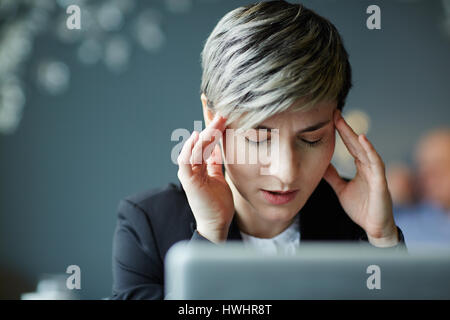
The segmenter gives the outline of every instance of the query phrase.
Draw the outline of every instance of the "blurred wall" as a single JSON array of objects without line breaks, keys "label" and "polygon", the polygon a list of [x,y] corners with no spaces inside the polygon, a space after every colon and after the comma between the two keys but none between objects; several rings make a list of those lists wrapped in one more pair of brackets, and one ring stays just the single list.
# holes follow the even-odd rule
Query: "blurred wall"
[{"label": "blurred wall", "polygon": [[[199,91],[201,73],[200,54],[203,43],[219,19],[227,12],[250,1],[193,0],[189,11],[178,13],[169,11],[164,1],[140,2],[138,11],[147,5],[156,8],[164,15],[162,25],[167,40],[159,53],[149,53],[138,47],[133,50],[127,71],[119,74],[112,73],[101,63],[91,66],[80,64],[75,55],[76,46],[62,44],[44,32],[37,40],[25,76],[26,103],[20,125],[14,133],[0,135],[0,264],[4,274],[15,273],[17,286],[1,283],[0,297],[18,298],[20,291],[33,290],[39,275],[43,273],[64,273],[69,264],[79,265],[82,272],[81,297],[91,299],[107,297],[111,292],[111,250],[118,201],[126,195],[177,181],[177,168],[170,160],[171,149],[176,143],[169,139],[174,128],[193,130],[193,121],[202,119]],[[420,133],[439,125],[449,125],[450,41],[438,27],[444,13],[442,3],[438,1],[376,1],[381,8],[382,30],[366,29],[366,9],[374,1],[303,1],[305,5],[330,19],[341,33],[349,53],[354,75],[354,86],[349,95],[344,113],[353,109],[363,110],[370,118],[371,125],[368,135],[386,162],[397,160],[409,161],[411,150]],[[62,95],[52,96],[39,89],[34,81],[37,62],[43,57],[52,57],[65,61],[71,70],[70,87]]]}]

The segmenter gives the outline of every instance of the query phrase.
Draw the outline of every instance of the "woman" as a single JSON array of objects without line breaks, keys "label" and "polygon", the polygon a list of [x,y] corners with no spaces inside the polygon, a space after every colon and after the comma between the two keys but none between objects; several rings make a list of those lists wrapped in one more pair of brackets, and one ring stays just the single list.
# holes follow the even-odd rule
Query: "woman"
[{"label": "woman", "polygon": [[[375,247],[397,249],[403,247],[403,238],[393,219],[391,198],[387,186],[383,161],[365,135],[356,135],[340,114],[351,85],[351,70],[347,54],[337,30],[330,22],[302,6],[281,1],[255,3],[227,13],[219,22],[206,41],[202,54],[201,100],[206,128],[200,133],[194,131],[183,147],[178,158],[180,185],[171,184],[162,190],[153,190],[127,198],[120,202],[118,220],[114,241],[113,271],[114,275],[113,299],[164,299],[163,284],[164,258],[169,248],[177,241],[190,239],[219,243],[230,240],[239,240],[269,252],[293,252],[302,240],[366,240]],[[334,151],[336,128],[356,162],[357,174],[351,181],[341,178],[330,162]],[[252,155],[270,146],[266,161],[230,161],[230,155]]]}]

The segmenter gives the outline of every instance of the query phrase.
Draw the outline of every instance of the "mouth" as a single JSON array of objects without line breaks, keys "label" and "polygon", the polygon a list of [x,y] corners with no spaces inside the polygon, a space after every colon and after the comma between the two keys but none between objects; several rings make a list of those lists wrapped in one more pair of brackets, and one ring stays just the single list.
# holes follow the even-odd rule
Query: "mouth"
[{"label": "mouth", "polygon": [[266,201],[270,203],[271,204],[280,205],[285,204],[293,200],[296,196],[299,190],[278,191],[268,190],[261,189],[262,194]]}]

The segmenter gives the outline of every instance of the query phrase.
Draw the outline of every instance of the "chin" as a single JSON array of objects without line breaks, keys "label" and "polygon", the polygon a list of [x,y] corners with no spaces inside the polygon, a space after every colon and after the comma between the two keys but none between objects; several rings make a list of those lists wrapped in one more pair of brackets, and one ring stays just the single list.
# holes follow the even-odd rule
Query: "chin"
[{"label": "chin", "polygon": [[261,216],[266,220],[275,222],[284,221],[288,221],[292,219],[298,212],[298,206],[293,205],[285,206],[276,206],[264,205],[259,211]]}]

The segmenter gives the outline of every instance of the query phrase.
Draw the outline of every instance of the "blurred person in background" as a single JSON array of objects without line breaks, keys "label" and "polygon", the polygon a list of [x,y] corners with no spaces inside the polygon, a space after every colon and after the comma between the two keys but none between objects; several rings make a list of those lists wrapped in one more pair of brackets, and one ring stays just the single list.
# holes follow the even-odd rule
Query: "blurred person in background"
[{"label": "blurred person in background", "polygon": [[401,163],[393,163],[388,166],[386,173],[388,183],[388,187],[390,191],[394,207],[394,211],[401,208],[411,206],[416,204],[418,200],[418,196],[417,192],[416,187],[415,175],[412,169],[407,164]]},{"label": "blurred person in background", "polygon": [[[404,166],[392,166],[387,177],[394,204],[394,212],[396,221],[403,231],[410,250],[423,246],[441,246],[450,247],[450,128],[439,128],[431,131],[422,136],[417,145],[414,153],[415,167],[414,174]],[[419,198],[417,203],[414,202],[414,195],[416,191]]]},{"label": "blurred person in background", "polygon": [[448,213],[450,209],[450,128],[442,128],[431,131],[420,140],[416,149],[416,160],[418,172],[418,186],[422,195],[425,200],[430,202],[442,210]]}]

